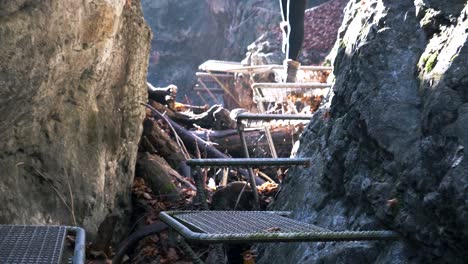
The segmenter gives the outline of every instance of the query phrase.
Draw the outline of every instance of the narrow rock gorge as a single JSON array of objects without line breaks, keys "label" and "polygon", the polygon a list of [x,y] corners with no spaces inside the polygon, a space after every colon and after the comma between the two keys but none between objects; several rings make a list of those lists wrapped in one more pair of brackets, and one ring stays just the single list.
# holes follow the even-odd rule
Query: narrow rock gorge
[{"label": "narrow rock gorge", "polygon": [[129,209],[131,185],[133,180],[137,146],[139,140],[144,110],[138,103],[146,100],[146,76],[151,32],[144,22],[138,1],[111,0],[77,1],[49,1],[17,0],[0,2],[0,152],[0,204],[0,223],[19,224],[82,225],[93,238],[102,222],[116,224],[115,218],[120,220],[117,226],[108,226],[107,232],[119,233],[128,220],[125,215]]},{"label": "narrow rock gorge", "polygon": [[[167,0],[160,1],[142,0],[145,18],[155,34],[152,43],[148,74],[148,80],[155,85],[166,86],[172,83],[178,86],[182,94],[192,94],[192,88],[196,82],[195,73],[201,63],[211,59],[237,61],[241,61],[247,52],[265,53],[268,58],[266,63],[282,63],[281,50],[281,33],[279,27],[281,16],[279,4],[279,0],[268,1],[258,0],[208,0],[204,1],[194,0],[171,1]],[[341,22],[341,16],[346,0],[309,0],[308,7],[319,7],[315,10],[308,10],[306,14],[306,38],[303,55],[300,60],[306,64],[319,64],[328,53],[335,40],[335,33]]]},{"label": "narrow rock gorge", "polygon": [[467,81],[468,55],[467,51],[468,9],[465,1],[441,1],[431,0],[403,1],[371,0],[361,1],[353,0],[348,3],[335,47],[334,68],[334,96],[329,109],[323,109],[316,114],[300,141],[298,156],[312,158],[314,162],[308,170],[297,169],[290,172],[271,210],[293,210],[295,218],[333,230],[390,229],[398,231],[405,238],[402,242],[305,243],[273,245],[259,248],[260,263],[466,263],[468,242],[468,164],[465,156],[468,136],[468,85]]},{"label": "narrow rock gorge", "polygon": [[280,19],[279,5],[277,1],[245,0],[230,1],[226,0],[208,0],[204,1],[192,0],[172,1],[166,0],[160,1],[142,0],[143,8],[147,20],[155,35],[152,44],[148,80],[156,85],[164,86],[172,83],[178,86],[183,93],[190,93],[196,81],[195,73],[199,65],[208,59],[231,60],[240,60],[245,53],[246,47],[264,32],[278,26]]},{"label": "narrow rock gorge", "polygon": [[[0,224],[77,225],[87,230],[87,242],[94,242],[93,253],[103,251],[105,256],[87,256],[109,259],[113,256],[109,246],[123,241],[116,255],[133,263],[187,263],[190,255],[177,246],[169,244],[166,226],[158,216],[161,211],[235,208],[249,175],[247,170],[205,170],[201,180],[195,182],[186,161],[195,158],[226,158],[245,156],[236,129],[236,117],[247,110],[190,104],[182,100],[192,94],[198,65],[209,59],[240,61],[250,65],[282,63],[284,55],[281,51],[280,13],[278,1],[246,0],[110,0],[59,1],[11,0],[0,2]],[[281,157],[288,156],[296,138],[303,132],[293,151],[295,156],[312,159],[310,166],[285,169],[260,168],[251,178],[268,185],[259,186],[262,210],[292,211],[292,218],[332,230],[394,230],[401,235],[402,240],[365,242],[274,243],[242,247],[258,264],[309,263],[418,263],[468,263],[468,162],[465,156],[468,144],[468,8],[466,0],[327,0],[311,0],[306,15],[305,40],[300,61],[304,64],[330,63],[333,67],[331,101],[325,102],[326,95],[284,94],[283,102],[270,101],[271,113],[286,114],[298,104],[308,105],[311,123],[294,125],[278,122],[272,128],[272,139],[283,141]],[[271,156],[268,142],[259,143],[266,133],[263,125],[246,132],[252,156]],[[215,249],[193,244],[194,251],[205,260],[216,259]],[[227,76],[237,81],[242,77],[250,96],[255,75]],[[255,192],[249,188],[241,207],[250,210]],[[147,80],[157,86],[178,85],[161,88],[147,86]],[[330,69],[320,74],[325,84]],[[264,232],[281,232],[277,226]],[[138,245],[140,238],[154,235]]]}]

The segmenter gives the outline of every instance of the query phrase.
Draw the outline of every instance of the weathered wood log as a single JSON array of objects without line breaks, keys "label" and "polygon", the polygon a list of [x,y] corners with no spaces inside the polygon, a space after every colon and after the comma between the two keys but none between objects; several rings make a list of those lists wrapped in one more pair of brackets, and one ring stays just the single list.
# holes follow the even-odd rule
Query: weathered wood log
[{"label": "weathered wood log", "polygon": [[[152,152],[161,156],[170,164],[172,168],[176,169],[179,173],[186,177],[191,177],[189,168],[185,163],[186,159],[179,146],[169,136],[157,123],[150,119],[145,119],[143,123],[143,131],[142,140],[140,144],[147,151]],[[146,139],[149,143],[147,145]]]},{"label": "weathered wood log", "polygon": [[186,127],[193,127],[193,124],[188,115],[185,115],[179,112],[175,112],[175,111],[153,100],[149,100],[149,105],[161,113],[164,113],[166,116],[180,124]]},{"label": "weathered wood log", "polygon": [[[192,155],[196,156],[195,153],[200,153],[200,158],[230,158],[225,154],[224,154],[211,145],[206,142],[169,118],[165,118],[169,123],[183,142],[186,148]],[[248,171],[244,169],[239,169],[239,172],[249,180]],[[266,181],[256,176],[256,184],[262,184]],[[159,116],[161,113],[155,109],[152,109],[157,116],[158,114],[158,118],[162,118]],[[144,104],[148,107],[152,107],[151,106]]]},{"label": "weathered wood log", "polygon": [[168,119],[169,122],[174,129],[177,134],[181,139],[184,143],[188,151],[193,154],[200,152],[201,158],[227,158],[227,156],[209,144],[193,134],[189,131],[172,120]]},{"label": "weathered wood log", "polygon": [[211,107],[205,112],[201,114],[194,114],[190,115],[186,113],[182,112],[176,112],[155,101],[150,101],[150,105],[161,113],[165,113],[171,119],[187,128],[192,128],[198,126],[203,128],[220,130],[234,128],[236,127],[236,122],[230,118],[230,112],[226,109],[219,105],[215,105]]},{"label": "weathered wood log", "polygon": [[[230,130],[226,130],[218,131],[214,130],[194,131],[193,133],[205,141],[213,142],[215,147],[222,152],[226,152],[235,157],[244,157],[243,149],[241,143],[237,130],[232,129]],[[288,126],[276,127],[270,129],[277,153],[281,157],[289,157],[295,140],[297,140],[298,136],[294,129]],[[252,156],[260,149],[268,150],[269,149],[264,130],[260,128],[255,128],[251,129],[245,129],[244,132],[248,148]]]},{"label": "weathered wood log", "polygon": [[[155,109],[151,109],[156,116],[157,114],[156,118],[163,118],[159,116],[161,113],[165,113],[166,119],[169,123],[174,129],[177,134],[181,139],[184,142],[185,146],[190,153],[194,154],[201,150],[202,157],[213,158],[227,158],[227,156],[215,148],[209,145],[207,145],[205,141],[194,135],[189,131],[183,127],[178,123],[178,116],[172,114],[176,113],[156,102],[151,102],[150,106]],[[151,129],[151,125],[147,125],[148,129]]]},{"label": "weathered wood log", "polygon": [[166,87],[155,87],[149,83],[147,83],[148,93],[148,98],[164,105],[168,105],[171,109],[175,109],[175,102],[177,91],[177,87],[174,85],[170,85]]},{"label": "weathered wood log", "polygon": [[179,191],[175,185],[172,181],[173,177],[182,177],[174,170],[170,166],[163,158],[156,155],[152,155],[146,152],[144,153],[139,153],[138,156],[135,175],[137,177],[142,177],[151,189],[156,195],[160,195],[166,198],[171,201],[177,201],[180,197]]},{"label": "weathered wood log", "polygon": [[190,110],[195,114],[202,114],[202,113],[207,111],[209,107],[208,106],[208,105],[201,106],[197,106],[186,104],[184,104],[177,102],[175,104],[175,110],[179,112],[182,111],[186,111]]},{"label": "weathered wood log", "polygon": [[190,119],[194,124],[199,126],[203,128],[208,128],[218,130],[228,129],[236,127],[236,121],[230,118],[230,111],[224,108],[220,105],[214,105],[205,112],[201,114],[192,116]]}]

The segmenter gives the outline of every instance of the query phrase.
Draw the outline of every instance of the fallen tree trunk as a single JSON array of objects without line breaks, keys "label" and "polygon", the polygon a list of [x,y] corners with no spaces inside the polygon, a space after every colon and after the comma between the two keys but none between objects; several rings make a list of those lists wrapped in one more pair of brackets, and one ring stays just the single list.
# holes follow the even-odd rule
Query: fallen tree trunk
[{"label": "fallen tree trunk", "polygon": [[[179,138],[183,141],[186,148],[190,153],[194,154],[199,153],[201,158],[231,158],[217,149],[211,145],[207,144],[207,142],[203,140],[169,118],[164,118],[172,127]],[[150,106],[151,105],[143,104],[148,107],[157,115],[161,118],[164,116],[158,111]],[[245,177],[249,180],[249,175],[246,169],[239,169],[239,172]],[[264,183],[265,181],[259,177],[255,177],[256,184],[260,185]]]},{"label": "fallen tree trunk", "polygon": [[135,176],[143,178],[148,185],[152,190],[154,194],[162,196],[166,198],[171,201],[177,201],[180,197],[179,191],[176,186],[172,181],[173,177],[178,178],[182,177],[162,158],[156,155],[152,155],[148,153],[139,153],[136,166]]},{"label": "fallen tree trunk", "polygon": [[230,118],[230,112],[226,109],[219,105],[215,105],[211,107],[206,111],[200,114],[195,114],[189,115],[182,112],[177,112],[155,101],[150,101],[150,105],[158,111],[164,114],[174,121],[188,128],[192,128],[196,126],[209,129],[214,129],[218,130],[236,128],[236,122]]},{"label": "fallen tree trunk", "polygon": [[157,154],[162,157],[174,168],[185,177],[191,177],[189,170],[185,162],[188,157],[185,157],[181,149],[157,123],[150,119],[146,119],[143,123],[143,134],[142,139],[140,145],[145,150],[153,154]]}]

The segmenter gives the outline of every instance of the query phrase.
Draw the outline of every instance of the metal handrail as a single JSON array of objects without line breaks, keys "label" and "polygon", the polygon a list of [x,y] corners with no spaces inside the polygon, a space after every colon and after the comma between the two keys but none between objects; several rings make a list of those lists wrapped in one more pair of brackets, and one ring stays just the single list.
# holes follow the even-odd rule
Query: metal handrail
[{"label": "metal handrail", "polygon": [[194,167],[240,167],[273,166],[309,166],[312,160],[308,158],[229,158],[227,159],[191,159],[186,161],[187,165]]},{"label": "metal handrail", "polygon": [[80,227],[70,226],[66,226],[66,230],[73,234],[75,234],[75,244],[74,253],[72,261],[73,264],[80,264],[85,263],[85,258],[86,242],[85,244],[86,238],[86,234],[84,229]]}]

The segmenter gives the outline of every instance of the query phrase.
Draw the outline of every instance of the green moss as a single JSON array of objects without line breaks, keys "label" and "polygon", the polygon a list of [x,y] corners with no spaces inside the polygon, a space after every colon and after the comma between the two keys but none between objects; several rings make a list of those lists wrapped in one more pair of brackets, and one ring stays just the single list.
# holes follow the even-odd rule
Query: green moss
[{"label": "green moss", "polygon": [[439,52],[437,52],[430,55],[425,62],[424,67],[425,71],[427,72],[431,72],[433,69],[437,61],[437,58],[439,54]]},{"label": "green moss", "polygon": [[423,67],[426,63],[430,55],[431,54],[427,54],[421,57],[419,62],[419,66]]},{"label": "green moss", "polygon": [[457,57],[458,57],[459,53],[454,54],[452,57],[451,57],[449,61],[452,63]]},{"label": "green moss", "polygon": [[345,47],[346,49],[347,43],[344,39],[343,39],[341,39],[339,43],[339,47],[344,49]]},{"label": "green moss", "polygon": [[325,66],[333,66],[331,64],[331,60],[330,59],[326,59],[323,63],[322,65]]},{"label": "green moss", "polygon": [[162,185],[159,191],[162,194],[171,194],[177,191],[176,187],[174,187],[176,186],[170,183],[168,183],[163,185]]}]

